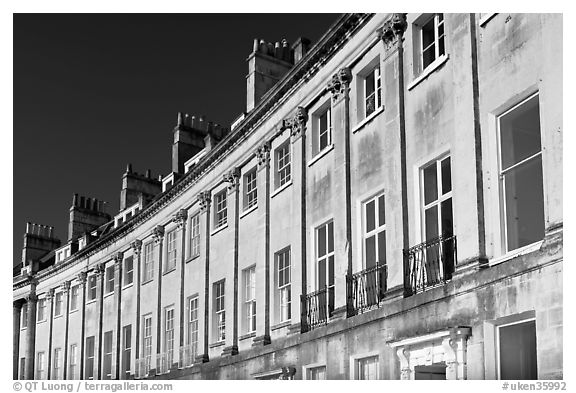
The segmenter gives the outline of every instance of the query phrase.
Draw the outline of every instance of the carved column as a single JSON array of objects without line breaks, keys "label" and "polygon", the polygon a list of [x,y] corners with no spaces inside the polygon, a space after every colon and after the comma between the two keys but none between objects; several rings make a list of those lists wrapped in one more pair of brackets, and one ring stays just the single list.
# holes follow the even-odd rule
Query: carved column
[{"label": "carved column", "polygon": [[[395,13],[377,33],[382,41],[387,54],[385,61],[392,58],[394,53],[397,52],[398,72],[397,80],[398,110],[398,138],[400,142],[400,182],[399,186],[401,191],[402,237],[402,249],[409,249],[409,230],[407,183],[406,150],[406,126],[404,68],[403,45],[403,35],[407,27],[406,14]],[[411,290],[407,282],[408,271],[405,270],[407,265],[404,263],[404,295],[407,296],[411,294]]]},{"label": "carved column", "polygon": [[13,379],[16,380],[19,378],[19,357],[20,333],[21,325],[20,327],[21,313],[23,304],[23,300],[13,301]]},{"label": "carved column", "polygon": [[97,276],[97,281],[99,289],[98,300],[98,351],[97,372],[96,374],[98,379],[101,380],[103,379],[103,374],[102,363],[104,347],[103,342],[103,301],[104,287],[105,267],[104,263],[100,263],[95,266],[95,272]]},{"label": "carved column", "polygon": [[[177,229],[181,231],[181,244],[180,267],[180,285],[179,308],[179,347],[180,349],[184,347],[185,327],[185,271],[186,257],[185,252],[186,226],[188,213],[186,209],[180,209],[173,219],[177,226]],[[177,352],[180,354],[183,352],[179,351]],[[183,359],[179,360],[183,362]]]},{"label": "carved column", "polygon": [[233,316],[232,339],[232,345],[224,348],[222,356],[229,356],[238,354],[238,322],[239,324],[238,311],[239,303],[238,296],[239,284],[238,263],[239,253],[238,249],[239,239],[239,189],[240,169],[235,167],[223,176],[224,181],[228,183],[228,197],[233,196],[234,204],[234,209],[233,213],[234,221],[234,252],[233,272],[234,276],[233,281]]},{"label": "carved column", "polygon": [[[294,208],[294,214],[292,218],[292,225],[293,231],[292,238],[301,240],[292,243],[290,252],[291,264],[291,275],[294,288],[301,288],[301,299],[305,299],[305,296],[308,291],[307,286],[307,267],[306,242],[307,238],[306,233],[307,224],[306,215],[306,175],[307,171],[306,142],[306,127],[308,119],[308,111],[303,107],[298,107],[294,115],[290,118],[284,120],[283,128],[289,128],[290,132],[292,147],[292,152],[294,159],[294,172],[292,180],[294,184],[292,201]],[[289,328],[289,333],[293,333],[304,332],[308,330],[306,312],[306,305],[305,301],[297,301],[298,297],[291,300],[291,309],[292,321],[296,320],[298,315],[300,315],[300,323],[293,323]],[[299,259],[301,263],[293,263]],[[292,296],[298,294],[295,290]],[[298,275],[298,269],[300,269],[300,275]],[[275,272],[274,266],[272,271]]]},{"label": "carved column", "polygon": [[136,263],[134,264],[136,268],[136,280],[135,284],[136,288],[136,311],[135,332],[134,330],[135,338],[135,359],[139,359],[140,331],[140,294],[141,272],[141,255],[142,241],[137,239],[130,244],[136,257]]},{"label": "carved column", "polygon": [[[260,345],[266,345],[271,342],[270,335],[270,151],[271,147],[269,141],[266,141],[257,148],[255,153],[257,158],[258,165],[257,176],[257,184],[263,185],[264,191],[263,195],[258,192],[258,206],[264,205],[264,209],[258,209],[264,216],[264,258],[260,258],[261,252],[259,255],[256,270],[256,286],[261,285],[262,279],[264,279],[264,307],[263,311],[264,331],[260,330],[262,325],[258,321],[258,315],[261,315],[262,309],[257,305],[257,332],[262,332],[261,336],[256,336],[253,340],[253,346]],[[258,264],[262,259],[264,262],[264,267]],[[260,215],[259,222],[263,219]]]},{"label": "carved column", "polygon": [[[335,307],[346,304],[346,306],[340,310],[348,316],[352,315],[352,309],[350,291],[346,285],[348,281],[342,271],[343,267],[339,261],[346,261],[346,272],[349,277],[352,273],[352,255],[351,192],[350,147],[350,137],[349,88],[352,78],[352,74],[349,68],[342,68],[335,74],[327,85],[327,89],[332,95],[332,107],[331,114],[333,129],[333,138],[335,147],[334,154],[334,193],[335,197],[333,209],[335,213],[334,220],[334,233],[335,257],[334,276],[335,292],[334,297]],[[335,314],[339,311],[335,309]]]},{"label": "carved column", "polygon": [[27,321],[26,342],[25,379],[30,380],[34,380],[35,352],[36,314],[37,299],[38,300],[35,290],[36,286],[35,284],[31,284],[31,289],[26,298],[27,312]]},{"label": "carved column", "polygon": [[409,350],[404,347],[399,347],[396,352],[400,362],[401,380],[410,380],[414,378],[412,370],[410,366],[410,357]]},{"label": "carved column", "polygon": [[48,291],[46,295],[46,299],[49,303],[49,316],[48,324],[49,322],[48,345],[48,354],[47,359],[48,357],[47,368],[47,379],[49,380],[51,379],[52,363],[52,353],[53,331],[53,320],[54,298],[55,289],[51,287]]},{"label": "carved column", "polygon": [[122,286],[123,258],[123,252],[117,252],[113,257],[114,264],[115,270],[115,274],[117,278],[116,283],[116,294],[117,300],[116,307],[117,305],[116,326],[116,340],[115,379],[121,379],[120,372],[121,339],[122,319],[122,310],[121,306],[122,296]]},{"label": "carved column", "polygon": [[66,380],[68,375],[68,358],[69,324],[70,302],[70,293],[71,281],[65,281],[62,285],[62,289],[66,296],[66,306],[64,311],[65,313],[65,328],[64,337],[63,374],[63,379]]},{"label": "carved column", "polygon": [[204,294],[204,325],[203,346],[204,350],[202,354],[197,357],[196,362],[200,363],[209,362],[209,291],[210,279],[209,274],[210,228],[210,211],[211,195],[210,191],[203,191],[198,194],[197,198],[204,216],[205,224],[205,271]]},{"label": "carved column", "polygon": [[161,297],[162,289],[163,253],[163,240],[165,231],[163,225],[157,225],[152,232],[153,241],[157,245],[158,251],[158,273],[157,296],[157,312],[156,325],[157,329],[156,348],[156,352],[157,356],[156,361],[157,366],[156,369],[156,373],[159,374],[159,365],[162,346],[161,347],[162,339],[161,341],[162,333],[162,306]]},{"label": "carved column", "polygon": [[87,272],[83,271],[78,274],[78,280],[82,288],[81,313],[81,330],[80,353],[80,379],[84,379],[85,357],[85,322],[86,290]]}]

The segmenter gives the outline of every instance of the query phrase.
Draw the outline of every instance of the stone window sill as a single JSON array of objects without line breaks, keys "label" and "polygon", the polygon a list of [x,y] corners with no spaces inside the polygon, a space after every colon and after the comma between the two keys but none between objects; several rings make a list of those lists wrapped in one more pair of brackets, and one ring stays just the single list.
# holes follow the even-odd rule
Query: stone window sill
[{"label": "stone window sill", "polygon": [[239,341],[240,341],[255,337],[256,336],[256,332],[252,332],[245,334],[239,337]]},{"label": "stone window sill", "polygon": [[537,250],[542,246],[543,240],[536,242],[520,248],[511,251],[499,257],[494,258],[488,262],[491,267],[492,266],[499,264],[523,255],[528,254]]},{"label": "stone window sill", "polygon": [[355,126],[352,130],[352,133],[355,133],[362,129],[367,124],[370,122],[381,113],[385,110],[383,105],[378,108],[372,113]]},{"label": "stone window sill", "polygon": [[484,27],[494,16],[498,14],[499,13],[488,13],[482,17],[481,18],[479,22],[480,27]]},{"label": "stone window sill", "polygon": [[200,257],[200,254],[197,254],[193,256],[188,258],[186,261],[186,263],[188,263]]},{"label": "stone window sill", "polygon": [[144,281],[140,284],[142,285],[140,286],[143,286],[149,283],[153,282],[153,279],[148,279],[150,280]]},{"label": "stone window sill", "polygon": [[228,227],[228,224],[225,224],[213,230],[210,235],[212,236],[225,229]]},{"label": "stone window sill", "polygon": [[176,267],[174,267],[170,268],[171,269],[165,271],[164,273],[163,271],[163,275],[166,275],[176,270]]},{"label": "stone window sill", "polygon": [[424,80],[437,69],[441,67],[449,58],[449,55],[445,54],[440,56],[420,73],[420,75],[413,80],[408,86],[407,89],[410,91],[416,86]]},{"label": "stone window sill", "polygon": [[289,181],[277,189],[271,194],[270,198],[272,198],[274,197],[287,188],[292,185],[292,180]]},{"label": "stone window sill", "polygon": [[121,288],[123,289],[121,290],[124,290],[132,287],[133,286],[133,282],[132,282],[128,284],[127,284]]},{"label": "stone window sill", "polygon": [[88,300],[86,303],[86,305],[88,305],[96,302],[97,299],[90,299],[92,300]]},{"label": "stone window sill", "polygon": [[257,204],[256,204],[245,210],[240,214],[239,218],[242,218],[252,212],[256,210],[258,206]]},{"label": "stone window sill", "polygon": [[273,326],[270,327],[271,331],[277,330],[282,328],[289,327],[291,324],[291,320],[287,320],[287,321],[282,322]]},{"label": "stone window sill", "polygon": [[225,341],[218,341],[220,342],[216,342],[209,345],[209,347],[210,349],[218,347],[225,345]]},{"label": "stone window sill", "polygon": [[310,160],[307,165],[309,167],[319,160],[327,154],[334,149],[334,145],[332,144],[328,146],[321,151],[317,153],[315,157]]},{"label": "stone window sill", "polygon": [[114,295],[114,291],[110,292],[109,292],[104,295],[103,298],[107,298],[113,295]]}]

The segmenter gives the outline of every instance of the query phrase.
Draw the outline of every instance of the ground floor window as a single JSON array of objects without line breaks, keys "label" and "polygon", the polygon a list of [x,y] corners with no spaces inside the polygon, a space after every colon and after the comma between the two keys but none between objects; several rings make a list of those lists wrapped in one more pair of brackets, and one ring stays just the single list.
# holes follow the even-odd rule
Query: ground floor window
[{"label": "ground floor window", "polygon": [[513,380],[534,380],[538,378],[537,369],[536,331],[535,320],[530,320],[516,323],[498,326],[497,334],[498,349],[499,371],[500,379]]}]

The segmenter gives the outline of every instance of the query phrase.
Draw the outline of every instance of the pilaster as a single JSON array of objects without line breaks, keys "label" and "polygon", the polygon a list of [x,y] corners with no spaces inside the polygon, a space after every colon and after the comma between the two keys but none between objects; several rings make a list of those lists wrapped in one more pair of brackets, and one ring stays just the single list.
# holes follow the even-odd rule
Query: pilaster
[{"label": "pilaster", "polygon": [[21,314],[23,303],[22,299],[21,300],[13,301],[13,379],[16,380],[19,378],[19,359],[20,331],[21,325],[20,327]]},{"label": "pilaster", "polygon": [[[161,295],[162,291],[163,263],[163,241],[165,232],[165,228],[161,225],[157,225],[152,231],[152,237],[154,242],[157,246],[158,252],[158,260],[157,301],[156,330],[156,350],[157,358],[156,356],[157,365],[160,358],[161,351],[162,335],[162,324],[163,320],[162,309],[162,299]],[[159,369],[156,369],[156,373],[158,373]]]},{"label": "pilaster", "polygon": [[70,296],[71,280],[65,281],[62,285],[62,289],[65,294],[66,301],[65,312],[65,330],[64,335],[65,339],[64,343],[63,368],[63,379],[66,380],[68,376],[68,353],[69,331],[69,325],[70,303]]},{"label": "pilaster", "polygon": [[136,262],[134,264],[136,272],[135,284],[136,294],[136,314],[135,333],[134,331],[135,339],[135,359],[139,359],[140,337],[140,306],[141,267],[141,258],[142,240],[136,239],[130,245],[136,258]]},{"label": "pilaster", "polygon": [[210,191],[203,191],[198,194],[197,199],[201,208],[201,213],[204,218],[205,227],[204,236],[205,240],[204,253],[205,260],[204,285],[204,318],[203,353],[197,356],[194,363],[204,363],[209,361],[209,293],[210,278],[209,274],[210,260],[210,215],[211,193]]},{"label": "pilaster", "polygon": [[48,338],[47,375],[47,379],[51,379],[52,363],[52,355],[53,333],[53,322],[54,300],[54,296],[55,292],[54,288],[50,288],[46,295],[46,299],[49,303],[49,313],[48,318],[49,329]]},{"label": "pilaster", "polygon": [[[185,253],[186,247],[186,233],[188,213],[187,209],[180,209],[173,218],[173,220],[181,234],[180,270],[179,306],[179,348],[184,347],[185,323],[185,301],[184,297],[185,289],[185,267],[186,257]],[[177,354],[181,354],[180,350]]]},{"label": "pilaster", "polygon": [[80,379],[84,379],[85,355],[85,317],[86,295],[86,290],[87,272],[83,271],[78,274],[78,280],[82,288],[81,311],[81,331],[80,354]]},{"label": "pilaster", "polygon": [[119,251],[113,255],[116,279],[115,280],[116,308],[116,334],[115,375],[115,379],[120,379],[120,366],[121,344],[122,318],[122,311],[121,306],[122,298],[123,260],[124,256],[123,252]]},{"label": "pilaster", "polygon": [[35,353],[36,319],[36,309],[38,297],[35,292],[35,285],[32,283],[30,293],[26,296],[27,314],[26,348],[25,373],[25,379],[30,380],[34,380]]},{"label": "pilaster", "polygon": [[97,276],[98,294],[98,341],[97,345],[98,351],[97,372],[96,375],[98,379],[102,380],[103,378],[102,369],[103,347],[103,304],[105,265],[104,263],[99,263],[95,266],[94,270]]}]

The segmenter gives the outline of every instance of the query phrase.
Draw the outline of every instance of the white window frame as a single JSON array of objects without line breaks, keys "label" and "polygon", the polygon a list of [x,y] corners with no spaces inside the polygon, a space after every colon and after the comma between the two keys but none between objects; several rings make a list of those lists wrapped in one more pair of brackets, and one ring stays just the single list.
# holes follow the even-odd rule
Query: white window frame
[{"label": "white window frame", "polygon": [[97,276],[94,274],[87,277],[87,302],[94,301],[97,297]]},{"label": "white window frame", "polygon": [[[291,249],[288,247],[276,253],[277,290],[278,290],[279,321],[281,323],[291,320],[291,305],[292,301],[291,290]],[[280,279],[283,272],[284,282]],[[282,260],[282,269],[280,266]],[[286,281],[286,274],[288,278]]]},{"label": "white window frame", "polygon": [[[530,244],[513,249],[508,249],[508,234],[507,211],[505,189],[505,182],[504,177],[505,173],[540,157],[542,158],[542,122],[540,125],[540,139],[541,143],[539,152],[527,157],[503,170],[502,157],[501,136],[501,118],[524,105],[529,101],[536,98],[540,107],[540,101],[539,92],[536,92],[516,104],[496,117],[497,138],[498,170],[498,178],[499,198],[501,209],[500,208],[501,253],[504,255],[511,253],[520,252],[525,249],[530,249],[532,245],[539,243],[544,239],[540,239]],[[543,163],[541,163],[542,174],[544,177],[543,168]]]},{"label": "white window frame", "polygon": [[225,189],[214,195],[214,229],[218,229],[227,225],[227,190]]},{"label": "white window frame", "polygon": [[[333,238],[333,250],[329,252],[329,233],[328,228],[331,223],[333,230],[332,234],[334,237],[334,223],[333,219],[331,219],[315,227],[314,231],[315,241],[315,272],[316,278],[315,282],[316,290],[322,289],[319,283],[320,278],[319,269],[319,264],[322,260],[326,261],[325,267],[326,273],[325,282],[326,280],[326,286],[329,290],[329,288],[335,286],[335,282],[336,276],[333,277],[334,281],[334,285],[330,286],[329,283],[329,258],[334,256],[334,264],[336,263],[335,258],[335,244]],[[326,227],[326,253],[321,256],[319,254],[319,231],[322,227]]]},{"label": "white window frame", "polygon": [[78,364],[77,359],[78,361],[77,353],[78,345],[75,343],[70,345],[69,365],[69,369],[67,377],[69,379],[76,379],[77,377],[77,368]]},{"label": "white window frame", "polygon": [[[444,14],[440,13],[435,13],[431,17],[426,19],[419,27],[420,43],[419,53],[420,57],[420,72],[423,72],[425,69],[434,64],[435,61],[441,56],[446,54],[446,34]],[[434,39],[433,43],[429,44],[427,48],[423,48],[424,42],[424,38],[423,34],[424,30],[423,27],[430,23],[432,20],[434,24],[433,31],[434,29]],[[434,59],[428,65],[424,66],[424,52],[433,45],[434,45]],[[440,53],[440,40],[443,39],[444,53]],[[441,37],[439,34],[439,26],[443,26],[443,33]]]},{"label": "white window frame", "polygon": [[164,270],[166,272],[176,269],[178,254],[177,230],[175,229],[172,230],[167,233],[167,244],[166,249],[167,257],[166,264]]},{"label": "white window frame", "polygon": [[276,173],[276,187],[277,189],[285,185],[290,183],[292,179],[291,162],[291,145],[289,139],[276,148],[274,156],[275,161]]},{"label": "white window frame", "polygon": [[143,336],[142,345],[142,356],[145,360],[145,374],[151,369],[152,353],[152,314],[148,314],[143,316],[142,331],[142,338]]},{"label": "white window frame", "polygon": [[[363,95],[362,99],[363,103],[362,107],[363,109],[364,118],[367,118],[378,111],[382,106],[382,85],[380,63],[379,58],[377,58],[377,64],[371,67],[368,73],[364,74],[362,81],[363,83]],[[368,88],[368,84],[369,76],[373,76],[374,80],[374,86],[373,84],[374,92],[370,96],[374,95],[374,108],[372,112],[368,113],[368,101],[369,97],[367,94]]]},{"label": "white window frame", "polygon": [[62,361],[62,349],[58,347],[59,348],[54,348],[53,372],[52,379],[58,380],[62,379],[62,375],[61,370],[62,364],[61,359]]},{"label": "white window frame", "polygon": [[46,320],[46,299],[42,298],[43,299],[38,299],[37,304],[37,322],[41,322]]},{"label": "white window frame", "polygon": [[[103,355],[102,364],[102,368],[103,378],[108,380],[112,379],[113,371],[113,353],[114,349],[113,338],[114,340],[113,334],[114,334],[112,330],[104,332],[103,336],[102,351]],[[107,339],[106,338],[108,334],[110,341],[109,352],[106,352],[106,343]],[[110,373],[104,375],[104,371],[106,367],[106,362],[109,362],[109,367]]]},{"label": "white window frame", "polygon": [[[126,370],[122,369],[123,375],[119,376],[119,379],[123,379],[123,377],[127,374],[131,373],[131,365],[132,343],[132,326],[133,325],[129,324],[122,327],[122,358],[121,362],[122,368],[126,362],[127,358],[129,367]],[[127,339],[127,332],[130,332],[130,339]]]},{"label": "white window frame", "polygon": [[368,380],[376,380],[380,379],[381,370],[380,369],[380,355],[376,352],[371,352],[373,353],[368,353],[360,355],[352,356],[350,359],[350,365],[351,379],[356,380],[360,380],[359,375],[359,367],[361,362],[367,360],[376,358],[376,378]]},{"label": "white window frame", "polygon": [[106,267],[105,272],[106,283],[105,288],[105,294],[109,294],[114,293],[115,289],[115,266],[113,265],[109,265],[111,266]]},{"label": "white window frame", "polygon": [[46,375],[45,374],[46,370],[45,369],[45,365],[46,355],[44,351],[38,351],[36,355],[36,374],[35,379],[41,380],[45,379]]},{"label": "white window frame", "polygon": [[225,280],[221,280],[213,284],[214,292],[214,322],[216,341],[217,342],[225,341],[226,333],[225,304]]},{"label": "white window frame", "polygon": [[[89,336],[85,338],[85,347],[87,350],[88,346],[87,344],[89,339],[92,339],[92,352],[91,356],[88,356],[88,351],[86,351],[86,361],[84,365],[85,369],[85,373],[84,378],[86,379],[93,380],[94,378],[94,373],[96,354],[96,345],[95,336]],[[92,368],[88,368],[89,359],[90,361],[91,359]],[[90,376],[86,375],[90,374]]]},{"label": "white window frame", "polygon": [[189,299],[188,321],[187,342],[189,347],[192,354],[193,358],[195,358],[198,352],[199,338],[199,296],[194,296]]},{"label": "white window frame", "polygon": [[500,380],[501,378],[501,371],[500,348],[500,329],[502,328],[534,321],[535,322],[536,320],[537,319],[534,317],[523,319],[511,322],[499,324],[495,326],[495,330],[496,358],[496,371],[497,379]]},{"label": "white window frame", "polygon": [[27,303],[22,306],[21,319],[21,329],[26,329],[28,326],[28,303]]},{"label": "white window frame", "polygon": [[[316,155],[327,149],[333,144],[332,137],[332,120],[331,116],[332,112],[330,105],[325,108],[314,118],[317,123],[317,133],[315,133],[316,140],[317,146],[317,150]],[[321,142],[323,134],[327,134],[327,142],[325,146],[322,146]],[[326,129],[322,130],[321,126],[322,122],[322,118],[326,115]]]},{"label": "white window frame", "polygon": [[78,309],[79,288],[78,284],[71,286],[70,293],[70,311],[74,311]]},{"label": "white window frame", "polygon": [[123,285],[126,286],[132,284],[134,280],[134,258],[132,257],[128,257],[123,261],[124,265],[124,280]]},{"label": "white window frame", "polygon": [[[309,365],[303,366],[303,379],[306,380],[327,380],[327,368],[326,364],[311,364]],[[315,372],[319,370],[319,369],[323,369],[324,374],[324,378],[311,378],[313,372]]]},{"label": "white window frame", "polygon": [[190,240],[189,257],[191,258],[196,257],[200,255],[200,214],[194,214],[190,220]]},{"label": "white window frame", "polygon": [[164,329],[164,353],[165,351],[168,367],[169,369],[173,363],[174,357],[174,348],[175,332],[174,327],[175,313],[175,309],[173,305],[164,308],[164,322],[165,320]]},{"label": "white window frame", "polygon": [[59,291],[61,292],[56,292],[54,295],[54,317],[62,316],[63,312],[63,292]]},{"label": "white window frame", "polygon": [[242,275],[243,275],[244,289],[244,329],[245,333],[250,333],[256,331],[256,266],[254,265],[243,270]]},{"label": "white window frame", "polygon": [[143,245],[143,265],[142,284],[146,283],[153,280],[154,276],[154,243],[155,242],[151,241]]},{"label": "white window frame", "polygon": [[[386,207],[386,200],[385,202],[386,195],[384,191],[380,191],[373,196],[367,199],[363,202],[361,211],[362,217],[361,223],[362,227],[361,229],[362,243],[362,270],[367,269],[366,248],[366,240],[374,235],[375,239],[375,249],[376,255],[379,249],[379,234],[384,231],[384,241],[386,244],[386,232],[387,228],[386,221],[386,217],[384,217],[384,224],[380,226],[379,219],[380,197],[384,197],[384,212],[386,212],[385,205]],[[374,212],[375,216],[374,218],[375,228],[367,233],[367,207],[370,202],[374,202],[375,209]],[[378,255],[375,256],[377,265],[381,266],[386,264],[386,259],[384,262],[378,261]],[[387,246],[386,249],[387,254]]]},{"label": "white window frame", "polygon": [[243,210],[248,210],[252,207],[257,206],[258,201],[257,194],[257,170],[258,169],[254,168],[246,172],[244,176],[244,203]]},{"label": "white window frame", "polygon": [[[443,236],[442,230],[441,209],[441,203],[449,199],[452,199],[452,234],[456,234],[456,224],[454,215],[453,182],[452,170],[453,164],[452,154],[448,153],[443,154],[421,166],[420,165],[419,171],[420,191],[419,206],[420,222],[421,230],[420,234],[422,242],[427,241],[426,236],[426,210],[436,206],[437,211],[438,237]],[[425,195],[424,170],[432,165],[436,165],[437,199],[427,204],[425,201]],[[442,194],[442,162],[446,159],[450,159],[450,164],[451,184],[450,191],[445,194]]]}]

